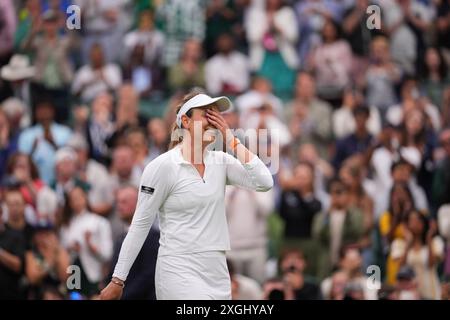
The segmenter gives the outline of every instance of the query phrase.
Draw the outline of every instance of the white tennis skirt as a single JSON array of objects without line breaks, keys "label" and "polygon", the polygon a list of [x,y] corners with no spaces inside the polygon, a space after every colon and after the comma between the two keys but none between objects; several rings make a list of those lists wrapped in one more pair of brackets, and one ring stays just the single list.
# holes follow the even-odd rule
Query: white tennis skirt
[{"label": "white tennis skirt", "polygon": [[156,267],[155,282],[156,295],[158,300],[231,300],[231,283],[226,261],[226,256],[224,251],[210,251],[204,252],[175,255],[170,255],[158,256]]}]

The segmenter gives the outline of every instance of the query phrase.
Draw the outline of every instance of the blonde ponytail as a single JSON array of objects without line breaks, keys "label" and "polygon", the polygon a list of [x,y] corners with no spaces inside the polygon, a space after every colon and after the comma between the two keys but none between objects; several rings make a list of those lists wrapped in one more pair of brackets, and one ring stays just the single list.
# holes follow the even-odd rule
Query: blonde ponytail
[{"label": "blonde ponytail", "polygon": [[[183,138],[178,129],[180,129],[175,121],[172,125],[170,132],[170,138],[171,140],[169,146],[169,150],[173,148],[182,142]],[[199,88],[193,88],[189,93],[184,96],[182,100],[176,108],[176,115],[180,111],[181,107],[189,100],[195,96],[197,95],[205,92],[203,89]],[[192,114],[192,110],[190,110],[185,114],[190,118]]]},{"label": "blonde ponytail", "polygon": [[170,139],[169,150],[173,148],[182,142],[183,137],[179,135],[176,131],[179,129],[175,121],[172,125],[170,132]]}]

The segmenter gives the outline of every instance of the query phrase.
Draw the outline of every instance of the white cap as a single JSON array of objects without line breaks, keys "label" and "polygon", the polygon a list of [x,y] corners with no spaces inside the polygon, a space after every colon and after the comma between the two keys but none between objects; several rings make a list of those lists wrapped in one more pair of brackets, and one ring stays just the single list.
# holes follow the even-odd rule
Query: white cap
[{"label": "white cap", "polygon": [[191,109],[205,106],[215,104],[218,106],[220,112],[224,112],[230,108],[232,104],[228,97],[222,96],[213,98],[205,94],[197,94],[197,95],[188,100],[180,109],[181,110],[177,113],[176,122],[178,127],[181,128],[181,119],[182,115],[186,114]]},{"label": "white cap", "polygon": [[58,163],[65,160],[69,160],[76,161],[77,159],[77,155],[73,149],[69,147],[63,147],[56,152],[55,159],[55,163]]},{"label": "white cap", "polygon": [[4,80],[11,81],[16,81],[30,78],[35,75],[35,69],[30,63],[28,56],[19,54],[14,54],[11,59],[9,63],[1,68],[1,76]]}]

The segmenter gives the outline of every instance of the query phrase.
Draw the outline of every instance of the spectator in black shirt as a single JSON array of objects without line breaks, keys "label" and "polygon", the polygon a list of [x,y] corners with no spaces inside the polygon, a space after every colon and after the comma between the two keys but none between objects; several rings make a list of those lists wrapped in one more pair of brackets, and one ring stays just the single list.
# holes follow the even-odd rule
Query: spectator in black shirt
[{"label": "spectator in black shirt", "polygon": [[321,300],[322,298],[319,286],[316,284],[304,274],[305,267],[307,263],[301,251],[294,249],[285,251],[281,256],[280,261],[280,271],[281,271],[285,289],[285,299],[304,300]]},{"label": "spectator in black shirt", "polygon": [[33,242],[30,249],[25,253],[25,274],[30,285],[28,299],[45,300],[61,300],[66,293],[66,282],[69,275],[67,271],[70,264],[70,258],[69,254],[62,246],[58,238],[56,230],[53,225],[44,222],[34,226],[33,232]]},{"label": "spectator in black shirt", "polygon": [[12,229],[7,226],[3,226],[0,232],[0,288],[1,286],[0,295],[0,300],[11,300],[24,299],[25,297],[20,288],[20,281],[23,270],[23,257],[25,250],[25,242],[22,234]]},{"label": "spectator in black shirt", "polygon": [[284,245],[287,247],[293,247],[302,250],[308,263],[306,271],[309,274],[315,270],[315,244],[311,237],[312,223],[314,217],[322,208],[321,202],[315,198],[314,191],[314,169],[309,163],[300,162],[295,169],[293,178],[295,189],[283,192],[281,198],[280,214],[285,223],[284,238]]},{"label": "spectator in black shirt", "polygon": [[3,211],[3,217],[0,214],[0,300],[11,300],[26,299],[26,294],[24,289],[21,285],[21,279],[23,275],[24,267],[24,256],[27,245],[24,231],[26,226],[24,215],[25,202],[19,190],[16,189],[6,190],[5,199],[9,217],[8,222],[3,222],[2,218],[5,216]]},{"label": "spectator in black shirt", "polygon": [[367,22],[370,15],[367,11],[367,7],[371,5],[371,0],[356,0],[353,5],[344,12],[344,17],[342,23],[343,36],[350,44],[353,54],[353,76],[355,77],[357,85],[361,85],[368,66],[368,59],[372,37],[378,33],[377,29],[370,30],[367,26]]},{"label": "spectator in black shirt", "polygon": [[367,26],[367,19],[368,17],[367,8],[370,4],[370,1],[366,0],[356,0],[353,6],[349,7],[344,14],[344,18],[342,26],[344,38],[348,39],[350,46],[351,44],[353,54],[359,58],[363,58],[364,56],[368,56],[371,38],[371,30]]},{"label": "spectator in black shirt", "polygon": [[3,215],[5,225],[11,229],[16,231],[21,234],[24,238],[25,244],[25,249],[29,249],[31,245],[32,241],[33,231],[33,227],[26,221],[25,217],[25,213],[26,203],[22,193],[19,187],[11,187],[6,190],[4,197],[6,206]]},{"label": "spectator in black shirt", "polygon": [[336,147],[336,154],[333,163],[336,169],[339,169],[343,162],[349,157],[357,153],[361,153],[364,154],[369,148],[371,144],[373,139],[372,135],[368,132],[367,127],[367,122],[369,118],[370,114],[370,110],[365,106],[357,106],[353,111],[356,127],[355,132],[342,139],[337,142]]}]

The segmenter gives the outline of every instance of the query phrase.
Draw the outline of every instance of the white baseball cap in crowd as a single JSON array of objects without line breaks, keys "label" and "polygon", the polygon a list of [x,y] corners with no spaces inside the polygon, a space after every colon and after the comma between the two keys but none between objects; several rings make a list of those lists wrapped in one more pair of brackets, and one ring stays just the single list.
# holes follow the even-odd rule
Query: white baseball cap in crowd
[{"label": "white baseball cap in crowd", "polygon": [[217,97],[213,98],[205,94],[201,93],[196,95],[184,103],[177,114],[176,119],[177,126],[181,129],[181,117],[185,114],[190,110],[194,108],[202,107],[214,104],[218,106],[220,112],[227,111],[232,105],[230,99],[224,96]]}]

